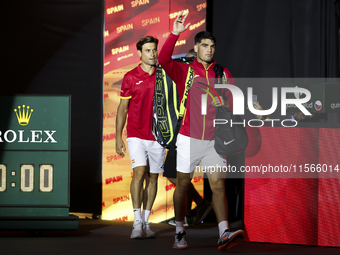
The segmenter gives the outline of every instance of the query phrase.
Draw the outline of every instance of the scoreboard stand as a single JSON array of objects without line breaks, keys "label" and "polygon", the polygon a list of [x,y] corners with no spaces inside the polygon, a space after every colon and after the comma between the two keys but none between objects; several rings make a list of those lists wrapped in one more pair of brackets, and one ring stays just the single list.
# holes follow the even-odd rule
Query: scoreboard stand
[{"label": "scoreboard stand", "polygon": [[28,217],[0,217],[0,230],[22,230],[29,231],[29,233],[37,233],[42,231],[55,230],[77,230],[79,226],[78,223],[78,216],[71,215],[66,217],[32,217],[34,216]]},{"label": "scoreboard stand", "polygon": [[78,230],[78,216],[69,216],[70,185],[70,96],[0,96],[0,202],[0,230],[26,230],[31,231],[54,230]]}]

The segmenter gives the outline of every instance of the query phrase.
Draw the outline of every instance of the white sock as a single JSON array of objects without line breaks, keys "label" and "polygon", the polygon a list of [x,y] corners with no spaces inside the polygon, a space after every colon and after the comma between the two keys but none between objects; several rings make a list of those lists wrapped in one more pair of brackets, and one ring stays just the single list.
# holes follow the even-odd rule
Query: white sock
[{"label": "white sock", "polygon": [[143,210],[142,215],[143,224],[144,222],[148,222],[149,217],[151,212],[150,210]]},{"label": "white sock", "polygon": [[133,209],[134,213],[134,222],[140,221],[141,222],[142,222],[141,211],[141,209],[140,208],[136,209],[135,208]]},{"label": "white sock", "polygon": [[185,230],[183,225],[184,223],[184,221],[175,221],[176,225],[176,234],[180,232],[180,231],[184,231]]},{"label": "white sock", "polygon": [[229,229],[229,226],[227,221],[221,221],[218,225],[219,230],[219,234],[220,238],[221,236],[225,231],[227,229]]}]

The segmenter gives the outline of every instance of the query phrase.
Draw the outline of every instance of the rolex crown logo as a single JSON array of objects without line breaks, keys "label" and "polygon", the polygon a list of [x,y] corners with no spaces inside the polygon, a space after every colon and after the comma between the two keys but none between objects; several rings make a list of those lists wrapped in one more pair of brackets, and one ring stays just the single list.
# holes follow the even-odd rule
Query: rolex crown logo
[{"label": "rolex crown logo", "polygon": [[16,114],[18,121],[19,125],[24,126],[28,125],[29,123],[30,118],[33,111],[34,110],[29,108],[31,107],[23,105],[22,104],[22,109],[21,111],[21,106],[18,106],[18,110],[16,109],[14,109],[14,111]]}]

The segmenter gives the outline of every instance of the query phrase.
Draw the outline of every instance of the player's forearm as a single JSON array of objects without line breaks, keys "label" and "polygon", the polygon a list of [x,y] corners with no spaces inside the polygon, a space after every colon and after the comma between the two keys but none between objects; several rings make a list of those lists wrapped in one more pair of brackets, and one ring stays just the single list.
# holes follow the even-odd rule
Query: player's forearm
[{"label": "player's forearm", "polygon": [[122,139],[122,132],[126,121],[127,113],[119,108],[118,108],[117,112],[116,121],[116,139]]}]

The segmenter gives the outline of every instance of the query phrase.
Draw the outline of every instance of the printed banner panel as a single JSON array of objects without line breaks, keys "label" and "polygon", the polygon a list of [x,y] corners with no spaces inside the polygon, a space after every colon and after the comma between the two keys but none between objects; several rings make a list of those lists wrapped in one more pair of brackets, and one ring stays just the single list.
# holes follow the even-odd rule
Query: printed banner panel
[{"label": "printed banner panel", "polygon": [[[278,128],[264,127],[257,129],[250,141],[253,145],[251,150],[246,151],[246,166],[253,166],[266,165],[276,166],[293,164],[306,170],[313,171],[311,165],[320,166],[320,168],[315,167],[315,171],[332,171],[332,178],[284,178],[245,178],[245,203],[244,220],[248,241],[261,242],[329,246],[340,246],[340,235],[328,233],[336,233],[340,227],[340,218],[338,213],[340,209],[340,174],[339,165],[340,153],[335,142],[340,140],[340,129],[312,128]],[[258,226],[266,230],[262,232]]]},{"label": "printed banner panel", "polygon": [[179,36],[180,38],[176,45],[173,55],[178,55],[187,53],[194,45],[194,37],[197,33],[206,29],[206,1],[188,0],[189,1],[171,0],[142,0],[132,1],[124,0],[118,1],[106,0],[105,25],[105,55],[104,74],[110,74],[113,70],[133,64],[139,63],[139,57],[136,47],[136,43],[143,37],[150,35],[159,39],[158,49],[160,50],[171,31],[174,20],[182,10],[189,15],[185,22],[192,23],[187,30]]}]

